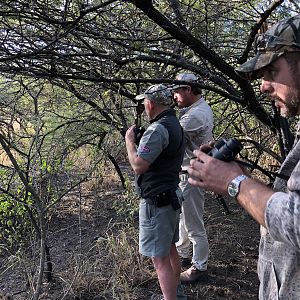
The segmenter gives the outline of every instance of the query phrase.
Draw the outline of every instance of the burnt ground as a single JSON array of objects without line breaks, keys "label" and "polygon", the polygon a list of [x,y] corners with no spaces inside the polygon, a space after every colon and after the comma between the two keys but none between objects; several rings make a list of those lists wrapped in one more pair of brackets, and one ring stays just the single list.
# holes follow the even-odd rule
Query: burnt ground
[{"label": "burnt ground", "polygon": [[[39,299],[58,300],[72,300],[133,299],[148,300],[153,292],[160,292],[150,261],[142,258],[145,269],[138,274],[135,270],[128,274],[127,270],[136,262],[137,252],[137,245],[135,240],[132,249],[122,249],[120,253],[116,253],[124,243],[121,239],[120,230],[128,226],[127,211],[122,204],[118,209],[118,205],[124,201],[124,193],[119,186],[110,181],[103,184],[95,190],[89,185],[79,193],[75,192],[71,195],[53,212],[49,229],[49,236],[48,243],[50,247],[53,264],[54,278],[52,283],[43,284],[44,291]],[[210,245],[209,276],[206,282],[185,286],[185,290],[190,300],[223,299],[257,299],[258,285],[256,266],[258,256],[259,226],[251,217],[232,200],[226,199],[231,214],[226,214],[220,202],[211,194],[207,194],[205,213],[205,221]],[[0,257],[0,299],[6,299],[3,294],[13,296],[7,299],[24,300],[30,299],[27,293],[29,283],[34,275],[29,272],[37,262],[37,258],[29,257],[24,254],[14,254],[6,252]],[[112,244],[106,243],[112,233],[119,241],[112,250]],[[133,227],[137,228],[137,216],[135,212],[131,219],[134,223]],[[126,240],[134,240],[132,236],[127,236]],[[120,289],[120,283],[128,287]],[[129,251],[124,258],[120,258],[125,252]],[[120,264],[120,260],[124,266],[124,270]],[[119,277],[117,281],[113,276]],[[131,257],[131,253],[136,253]],[[116,269],[120,267],[120,272]]]}]

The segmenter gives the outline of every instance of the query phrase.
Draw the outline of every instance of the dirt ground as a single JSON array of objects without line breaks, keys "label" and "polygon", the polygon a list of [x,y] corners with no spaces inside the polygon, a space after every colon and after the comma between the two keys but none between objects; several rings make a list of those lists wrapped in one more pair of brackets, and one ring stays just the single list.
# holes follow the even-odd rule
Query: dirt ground
[{"label": "dirt ground", "polygon": [[[107,261],[105,255],[99,255],[100,251],[95,251],[95,242],[125,225],[121,214],[116,214],[116,209],[112,207],[113,201],[123,201],[123,190],[118,186],[105,183],[101,188],[93,191],[86,189],[79,194],[76,192],[63,202],[52,215],[48,242],[50,246],[53,263],[54,283],[44,285],[44,293],[39,298],[45,300],[79,300],[129,299],[124,296],[117,296],[117,294],[101,294],[101,290],[95,292],[95,286],[102,287],[109,284],[105,278],[98,275],[102,272],[106,273],[112,268],[111,261]],[[226,215],[223,207],[214,195],[207,194],[205,213],[205,221],[210,245],[209,276],[207,281],[184,287],[189,300],[228,299],[257,299],[258,283],[256,268],[259,238],[259,227],[233,200],[225,199],[231,213]],[[24,257],[20,258],[13,253],[6,253],[0,259],[0,300],[2,292],[2,299],[25,300],[29,299],[26,292],[28,275],[24,274],[24,269],[28,270],[31,266],[25,266],[28,262]],[[85,293],[76,294],[73,281],[70,285],[68,274],[76,272],[77,260],[81,257],[88,257],[89,261],[97,260],[107,267],[99,268],[97,279],[93,278],[94,285],[89,282]],[[159,291],[156,278],[152,277],[135,287],[134,294],[131,299],[145,300],[150,298],[151,293]],[[6,299],[4,295],[12,295]],[[134,219],[137,225],[137,215]],[[83,278],[80,284],[84,284]]]}]

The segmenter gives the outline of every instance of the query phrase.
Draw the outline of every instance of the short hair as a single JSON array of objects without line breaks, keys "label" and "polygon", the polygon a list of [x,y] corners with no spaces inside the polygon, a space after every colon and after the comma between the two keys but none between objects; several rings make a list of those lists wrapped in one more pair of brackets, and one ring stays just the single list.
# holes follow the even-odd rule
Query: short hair
[{"label": "short hair", "polygon": [[189,86],[191,87],[191,90],[195,96],[196,95],[202,94],[202,89],[194,85]]},{"label": "short hair", "polygon": [[294,73],[298,72],[297,67],[298,69],[298,63],[300,60],[300,52],[298,51],[294,51],[296,52],[289,52],[285,53],[284,58],[287,62],[292,72]]}]

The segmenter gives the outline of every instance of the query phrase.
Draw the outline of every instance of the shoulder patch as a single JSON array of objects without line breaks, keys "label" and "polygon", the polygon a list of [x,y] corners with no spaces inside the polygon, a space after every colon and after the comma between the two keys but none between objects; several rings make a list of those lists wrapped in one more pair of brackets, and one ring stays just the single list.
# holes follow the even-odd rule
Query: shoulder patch
[{"label": "shoulder patch", "polygon": [[140,153],[150,153],[150,148],[145,145],[141,145],[140,148]]}]

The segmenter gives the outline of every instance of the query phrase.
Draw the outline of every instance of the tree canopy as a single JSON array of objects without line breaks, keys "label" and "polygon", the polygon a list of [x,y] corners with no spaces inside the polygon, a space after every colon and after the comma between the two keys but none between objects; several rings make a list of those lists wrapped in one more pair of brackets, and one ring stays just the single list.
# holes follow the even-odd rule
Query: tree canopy
[{"label": "tree canopy", "polygon": [[[247,81],[241,78],[235,73],[234,68],[253,54],[251,48],[255,35],[265,27],[282,17],[296,12],[299,6],[296,2],[279,0],[273,1],[206,1],[72,1],[1,1],[1,23],[0,72],[5,76],[12,78],[23,76],[46,80],[73,93],[75,97],[97,109],[107,121],[124,133],[127,124],[121,116],[123,112],[120,108],[126,98],[134,101],[134,96],[149,83],[160,82],[171,83],[179,70],[188,70],[197,74],[202,88],[218,99],[231,101],[240,105],[268,126],[274,125],[260,98]],[[103,109],[108,102],[120,117],[116,118]]]}]

